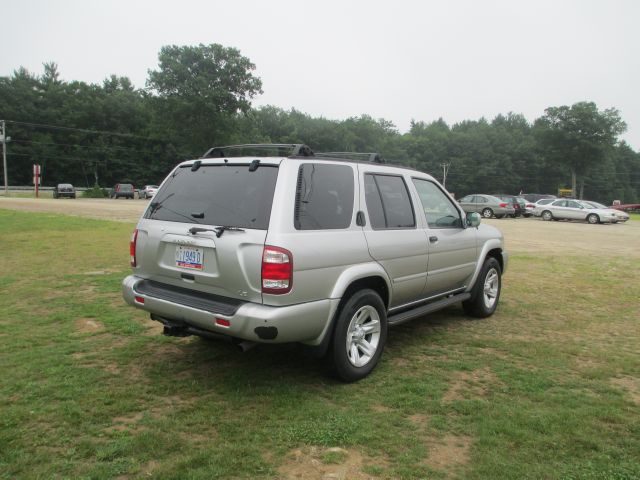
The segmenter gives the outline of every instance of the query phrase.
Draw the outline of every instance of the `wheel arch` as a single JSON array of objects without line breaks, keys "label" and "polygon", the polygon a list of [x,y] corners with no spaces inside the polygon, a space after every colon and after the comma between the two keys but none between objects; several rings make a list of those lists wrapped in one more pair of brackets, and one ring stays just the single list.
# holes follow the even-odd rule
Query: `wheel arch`
[{"label": "wheel arch", "polygon": [[391,300],[391,293],[390,282],[385,271],[378,263],[372,264],[357,265],[350,268],[343,272],[338,279],[331,294],[331,299],[339,300],[336,307],[332,310],[327,321],[327,325],[319,337],[310,342],[305,342],[311,349],[313,356],[320,357],[325,355],[329,348],[334,331],[336,320],[344,305],[353,293],[365,289],[370,289],[376,292],[381,298],[386,309],[387,309]]},{"label": "wheel arch", "polygon": [[492,239],[485,242],[478,258],[479,259],[474,272],[469,282],[465,291],[470,292],[475,284],[475,283],[484,263],[488,257],[494,258],[498,261],[501,270],[501,274],[504,274],[508,263],[508,255],[504,250],[501,241],[498,239]]}]

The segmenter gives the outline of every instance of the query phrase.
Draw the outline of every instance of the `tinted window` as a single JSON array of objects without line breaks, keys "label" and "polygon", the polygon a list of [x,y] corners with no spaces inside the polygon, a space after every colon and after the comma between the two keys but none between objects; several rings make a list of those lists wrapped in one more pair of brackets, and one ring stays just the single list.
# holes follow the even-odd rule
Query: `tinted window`
[{"label": "tinted window", "polygon": [[294,220],[294,225],[297,230],[341,229],[348,228],[351,224],[354,199],[354,184],[353,169],[345,165],[333,165],[310,163],[301,165],[299,169]]},{"label": "tinted window", "polygon": [[427,222],[430,228],[462,228],[462,222],[459,211],[444,193],[433,183],[429,181],[420,179],[412,179],[421,201]]},{"label": "tinted window", "polygon": [[459,203],[472,203],[472,200],[473,196],[466,196],[459,200]]},{"label": "tinted window", "polygon": [[373,228],[408,228],[415,227],[415,219],[412,206],[407,188],[402,178],[397,176],[383,175],[375,175],[367,174],[365,177],[365,195],[371,223]]},{"label": "tinted window", "polygon": [[268,226],[278,170],[275,166],[262,165],[256,170],[250,173],[248,165],[227,165],[204,165],[193,172],[190,167],[176,169],[156,195],[145,214],[145,218],[181,222],[260,229],[265,230]]}]

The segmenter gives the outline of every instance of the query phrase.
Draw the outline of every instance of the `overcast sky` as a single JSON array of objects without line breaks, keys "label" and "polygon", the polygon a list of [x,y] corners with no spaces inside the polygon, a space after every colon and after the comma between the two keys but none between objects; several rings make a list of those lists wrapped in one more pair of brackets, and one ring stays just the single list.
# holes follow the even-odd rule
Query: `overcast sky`
[{"label": "overcast sky", "polygon": [[449,123],[512,112],[523,113],[530,121],[543,114],[546,107],[594,100],[600,109],[616,107],[629,127],[624,137],[633,148],[640,151],[640,1],[540,1],[376,1],[266,1],[184,1],[0,0],[0,76],[10,75],[19,65],[41,75],[43,61],[57,61],[64,79],[100,82],[111,74],[129,77],[137,87],[144,87],[148,70],[156,68],[158,51],[164,44],[189,45],[217,43],[237,48],[256,65],[255,74],[262,79],[264,94],[254,100],[254,105],[270,104],[332,119],[342,119],[364,113],[391,121],[403,132],[412,120],[432,121],[441,117]]}]

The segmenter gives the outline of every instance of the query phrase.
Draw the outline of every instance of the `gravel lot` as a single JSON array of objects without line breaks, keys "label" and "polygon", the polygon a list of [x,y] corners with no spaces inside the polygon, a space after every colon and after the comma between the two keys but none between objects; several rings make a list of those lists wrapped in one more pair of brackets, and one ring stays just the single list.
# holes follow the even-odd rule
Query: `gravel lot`
[{"label": "gravel lot", "polygon": [[[547,252],[604,256],[612,254],[640,258],[640,222],[632,220],[624,224],[608,225],[593,225],[577,222],[547,222],[532,218],[482,220],[498,227],[504,233],[507,250],[511,253],[530,253]],[[139,218],[148,202],[147,200],[103,199],[57,199],[11,198],[0,197],[0,208],[28,211],[61,213],[99,219],[113,220],[127,222],[136,222]]]}]

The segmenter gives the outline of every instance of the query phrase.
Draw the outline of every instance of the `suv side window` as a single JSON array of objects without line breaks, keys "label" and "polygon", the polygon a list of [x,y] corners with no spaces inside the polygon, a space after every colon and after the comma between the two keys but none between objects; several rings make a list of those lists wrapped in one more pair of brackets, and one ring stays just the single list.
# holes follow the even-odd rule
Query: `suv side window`
[{"label": "suv side window", "polygon": [[294,216],[294,225],[297,230],[345,229],[351,225],[354,200],[354,182],[353,169],[345,165],[333,165],[313,163],[301,164],[299,170],[296,192]]},{"label": "suv side window", "polygon": [[446,195],[433,183],[429,181],[421,179],[414,178],[412,179],[417,191],[424,209],[426,219],[430,228],[462,228],[462,222],[460,214],[458,210]]},{"label": "suv side window", "polygon": [[373,174],[365,174],[365,197],[371,223],[373,229],[385,229],[414,228],[416,224],[414,213],[407,187],[402,177],[393,175]]}]

